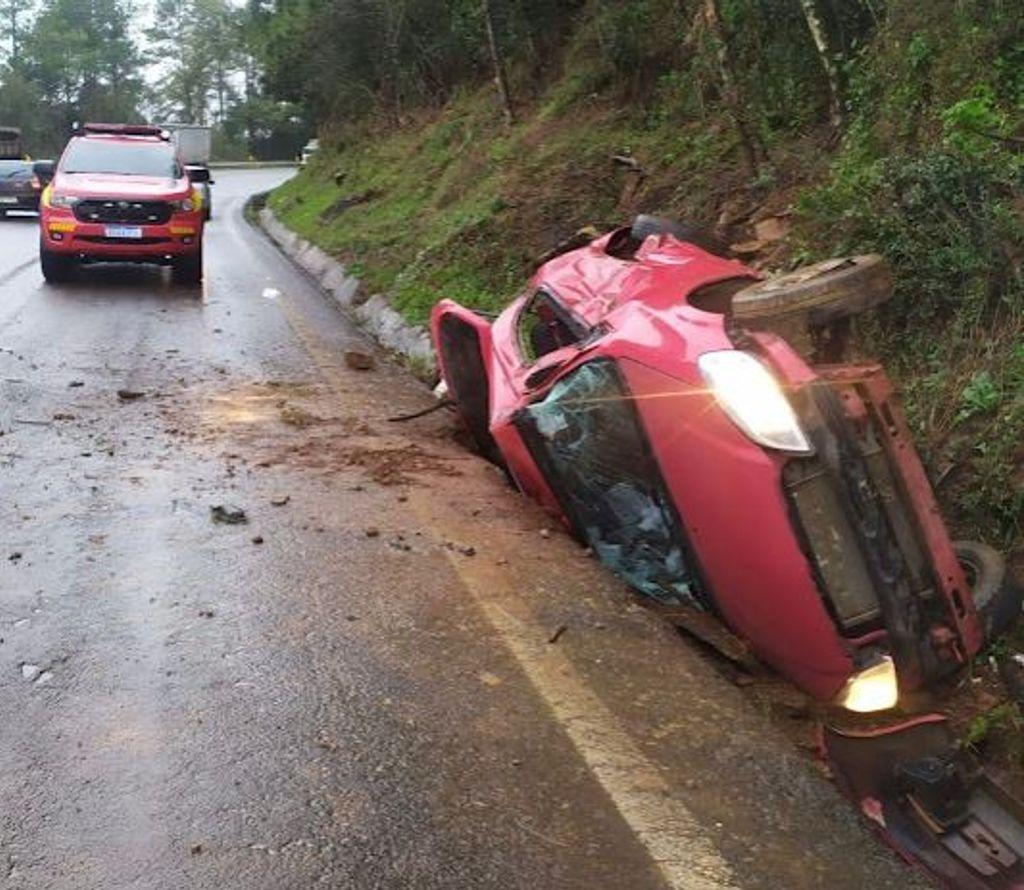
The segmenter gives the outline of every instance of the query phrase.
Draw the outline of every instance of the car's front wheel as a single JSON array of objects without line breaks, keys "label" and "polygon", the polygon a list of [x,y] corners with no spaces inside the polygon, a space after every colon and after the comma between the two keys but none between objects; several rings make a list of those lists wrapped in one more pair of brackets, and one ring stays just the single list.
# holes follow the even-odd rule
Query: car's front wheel
[{"label": "car's front wheel", "polygon": [[70,279],[73,272],[73,260],[69,257],[54,253],[41,246],[40,251],[40,261],[41,269],[44,279],[50,283],[63,283]]},{"label": "car's front wheel", "polygon": [[203,276],[203,253],[201,248],[192,254],[175,258],[172,265],[172,279],[179,284],[189,286],[197,286],[201,284]]}]

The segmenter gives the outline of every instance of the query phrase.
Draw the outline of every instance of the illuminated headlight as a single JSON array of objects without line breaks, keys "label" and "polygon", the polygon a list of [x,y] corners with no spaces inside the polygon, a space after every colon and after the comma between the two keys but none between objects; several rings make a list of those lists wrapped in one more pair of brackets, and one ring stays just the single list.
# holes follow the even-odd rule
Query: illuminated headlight
[{"label": "illuminated headlight", "polygon": [[81,199],[76,196],[60,194],[61,193],[51,193],[49,197],[49,204],[51,207],[68,209],[74,207]]},{"label": "illuminated headlight", "polygon": [[737,426],[754,441],[766,447],[788,452],[810,454],[813,450],[792,408],[772,374],[753,356],[742,351],[728,350],[705,353],[698,360],[698,366],[706,382],[723,409]]},{"label": "illuminated headlight", "polygon": [[896,705],[898,698],[898,687],[895,666],[891,657],[885,655],[880,661],[852,676],[835,700],[838,705],[854,712],[865,713],[890,709]]}]

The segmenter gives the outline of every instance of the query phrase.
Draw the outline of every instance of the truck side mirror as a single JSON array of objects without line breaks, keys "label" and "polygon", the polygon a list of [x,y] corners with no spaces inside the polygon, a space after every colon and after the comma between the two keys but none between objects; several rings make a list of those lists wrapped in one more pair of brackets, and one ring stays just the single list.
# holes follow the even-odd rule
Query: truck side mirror
[{"label": "truck side mirror", "polygon": [[192,183],[211,183],[211,175],[209,169],[205,167],[188,165],[185,169],[186,174]]},{"label": "truck side mirror", "polygon": [[45,187],[54,179],[56,165],[54,161],[45,160],[43,161],[37,161],[33,163],[33,173]]}]

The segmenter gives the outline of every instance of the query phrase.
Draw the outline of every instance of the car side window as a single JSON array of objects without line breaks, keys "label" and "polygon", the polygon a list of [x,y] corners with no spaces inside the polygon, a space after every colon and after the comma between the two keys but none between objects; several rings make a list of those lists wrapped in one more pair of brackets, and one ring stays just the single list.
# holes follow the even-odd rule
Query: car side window
[{"label": "car side window", "polygon": [[545,355],[578,342],[584,337],[585,332],[580,324],[546,291],[538,291],[526,305],[520,314],[517,325],[520,352],[526,364],[532,364]]}]

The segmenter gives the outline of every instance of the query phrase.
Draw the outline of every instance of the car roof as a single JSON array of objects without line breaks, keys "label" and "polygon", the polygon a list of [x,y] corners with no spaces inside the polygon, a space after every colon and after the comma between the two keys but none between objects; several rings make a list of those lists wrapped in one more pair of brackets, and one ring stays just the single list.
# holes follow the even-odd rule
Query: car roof
[{"label": "car roof", "polygon": [[611,232],[585,247],[556,257],[540,268],[532,281],[534,289],[549,289],[567,309],[591,326],[598,324],[610,313],[630,303],[640,302],[658,309],[684,304],[688,297],[701,287],[731,278],[758,278],[758,274],[738,261],[718,257],[693,244],[681,241],[670,235],[651,235],[629,257],[613,256],[608,252],[609,244],[620,232]]}]

